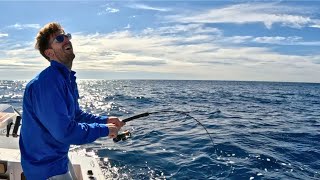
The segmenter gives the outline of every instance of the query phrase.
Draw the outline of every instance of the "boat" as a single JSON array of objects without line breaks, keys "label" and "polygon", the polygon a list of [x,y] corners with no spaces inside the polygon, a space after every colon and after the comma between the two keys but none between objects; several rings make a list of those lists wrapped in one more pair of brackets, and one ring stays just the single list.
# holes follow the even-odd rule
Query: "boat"
[{"label": "boat", "polygon": [[[23,120],[20,113],[10,105],[6,104],[0,104],[0,180],[26,180],[21,166],[19,144],[19,138],[20,126]],[[78,180],[88,180],[86,179],[95,180],[104,180],[105,176],[99,164],[97,159],[93,156],[86,155],[83,151],[74,151],[70,150],[68,154]]]}]

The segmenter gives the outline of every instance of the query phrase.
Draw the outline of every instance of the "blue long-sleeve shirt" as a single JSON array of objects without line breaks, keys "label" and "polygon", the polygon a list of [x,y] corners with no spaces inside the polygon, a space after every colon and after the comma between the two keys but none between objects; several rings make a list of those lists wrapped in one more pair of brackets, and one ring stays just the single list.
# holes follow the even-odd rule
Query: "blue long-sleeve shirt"
[{"label": "blue long-sleeve shirt", "polygon": [[22,124],[20,132],[20,140],[19,142],[21,154],[21,162],[26,179],[35,179],[39,180],[46,179],[55,175],[66,173],[68,169],[68,152],[71,144],[76,144],[78,145],[93,142],[98,138],[108,136],[109,132],[106,122],[106,116],[102,117],[98,117],[87,113],[83,111],[79,108],[78,100],[79,96],[77,88],[75,73],[74,71],[70,71],[64,65],[52,60],[51,65],[44,70],[37,76],[27,84],[23,99],[23,107]]}]

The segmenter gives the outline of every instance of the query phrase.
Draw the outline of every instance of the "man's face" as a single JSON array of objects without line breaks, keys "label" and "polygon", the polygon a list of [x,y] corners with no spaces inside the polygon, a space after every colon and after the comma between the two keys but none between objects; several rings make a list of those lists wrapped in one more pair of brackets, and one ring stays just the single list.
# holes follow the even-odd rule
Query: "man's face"
[{"label": "man's face", "polygon": [[[49,42],[51,44],[49,44],[53,50],[55,57],[55,59],[66,65],[72,63],[72,62],[75,57],[73,50],[72,44],[69,38],[63,31],[59,31],[51,36]],[[63,41],[60,40],[63,39]]]}]

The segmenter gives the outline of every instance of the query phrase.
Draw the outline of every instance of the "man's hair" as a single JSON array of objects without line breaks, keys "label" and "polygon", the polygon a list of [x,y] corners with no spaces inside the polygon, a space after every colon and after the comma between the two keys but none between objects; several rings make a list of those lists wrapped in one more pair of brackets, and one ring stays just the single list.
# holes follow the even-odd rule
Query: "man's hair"
[{"label": "man's hair", "polygon": [[49,57],[46,56],[44,52],[46,52],[44,51],[50,47],[49,40],[50,40],[50,36],[54,34],[59,31],[63,31],[63,30],[60,24],[55,22],[51,22],[51,23],[46,24],[38,33],[36,37],[36,41],[35,48],[39,50],[42,56],[46,58],[48,60],[50,60]]}]

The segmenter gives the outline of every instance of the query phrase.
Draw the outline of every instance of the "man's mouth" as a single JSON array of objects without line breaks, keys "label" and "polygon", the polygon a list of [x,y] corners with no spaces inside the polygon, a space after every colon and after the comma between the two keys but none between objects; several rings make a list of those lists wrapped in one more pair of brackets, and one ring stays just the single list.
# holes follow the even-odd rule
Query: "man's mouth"
[{"label": "man's mouth", "polygon": [[72,50],[72,45],[71,44],[67,44],[64,46],[64,50],[68,51],[71,50]]}]

